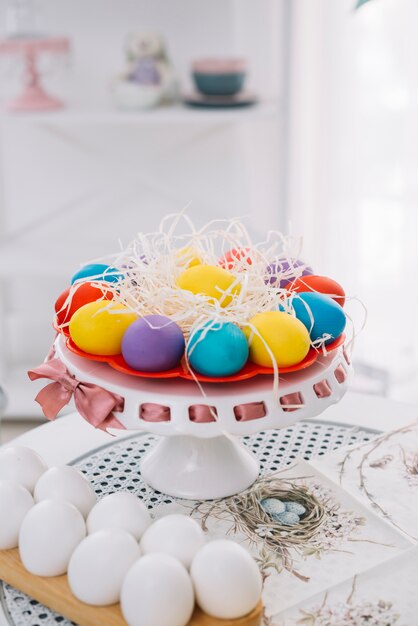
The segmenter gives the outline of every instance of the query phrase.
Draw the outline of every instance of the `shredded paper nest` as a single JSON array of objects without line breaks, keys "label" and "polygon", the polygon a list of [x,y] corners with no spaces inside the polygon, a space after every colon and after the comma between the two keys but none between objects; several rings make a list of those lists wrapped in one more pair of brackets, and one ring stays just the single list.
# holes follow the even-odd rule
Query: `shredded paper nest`
[{"label": "shredded paper nest", "polygon": [[[238,219],[211,221],[198,230],[187,215],[183,213],[168,216],[163,219],[158,230],[147,234],[140,232],[132,242],[118,253],[93,260],[110,266],[106,273],[115,274],[120,279],[116,282],[97,283],[103,291],[113,291],[113,299],[108,306],[110,313],[115,302],[127,306],[127,312],[134,312],[139,316],[162,315],[177,323],[183,332],[187,342],[198,329],[205,327],[198,340],[204,339],[207,331],[223,322],[231,322],[249,331],[249,342],[254,334],[259,337],[270,356],[274,375],[274,386],[277,390],[279,370],[275,359],[267,343],[250,321],[252,317],[259,313],[280,309],[293,314],[292,299],[298,294],[289,294],[287,287],[280,287],[281,281],[290,281],[301,277],[307,267],[300,259],[302,248],[302,238],[287,236],[278,231],[269,231],[264,241],[254,243],[242,222]],[[220,300],[201,294],[196,294],[177,286],[178,277],[195,263],[220,267],[221,258],[232,250],[239,251],[234,256],[232,265],[224,267],[236,279],[224,293],[219,288]],[[327,355],[326,342],[331,336],[325,335],[310,344],[323,354]],[[63,309],[70,305],[72,298],[81,281],[77,280],[71,288]],[[101,275],[89,277],[91,281],[100,281]],[[188,363],[188,355],[186,350],[185,361],[197,381]],[[311,311],[307,308],[313,326],[314,321]],[[228,298],[228,306],[222,306],[222,301]]]},{"label": "shredded paper nest", "polygon": [[[125,276],[117,285],[110,283],[105,286],[114,290],[114,301],[124,304],[128,309],[140,316],[155,314],[167,316],[178,324],[187,338],[193,330],[207,323],[232,322],[244,328],[255,314],[267,311],[276,310],[279,304],[287,311],[291,310],[287,290],[278,286],[281,280],[294,279],[302,275],[305,265],[295,267],[291,264],[300,256],[302,239],[287,237],[277,231],[270,231],[265,241],[253,243],[244,225],[237,219],[212,221],[198,231],[187,216],[181,214],[166,217],[162,222],[158,231],[147,234],[141,233],[120,253],[95,260],[110,265]],[[226,269],[237,278],[226,292],[220,292],[221,296],[219,301],[202,294],[197,294],[178,288],[176,282],[181,273],[191,265],[195,257],[203,264],[217,266],[223,255],[232,249],[246,251],[242,258],[234,258],[234,266]],[[288,261],[290,268],[266,275],[267,267],[279,259]],[[221,302],[223,297],[230,299],[230,304],[222,308]],[[239,283],[240,289],[238,294],[233,292]],[[77,290],[77,282],[72,289]]]}]

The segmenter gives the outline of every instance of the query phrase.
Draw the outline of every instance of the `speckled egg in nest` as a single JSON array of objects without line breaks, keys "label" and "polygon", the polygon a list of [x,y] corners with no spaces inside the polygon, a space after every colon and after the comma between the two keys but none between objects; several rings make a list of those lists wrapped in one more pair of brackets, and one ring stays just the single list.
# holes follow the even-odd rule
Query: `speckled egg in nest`
[{"label": "speckled egg in nest", "polygon": [[[268,548],[276,551],[279,545],[284,548],[303,546],[308,541],[314,537],[325,518],[326,512],[324,506],[304,485],[274,477],[272,478],[262,479],[245,492],[227,499],[227,506],[238,527],[254,540],[258,539],[263,540]],[[286,522],[285,513],[280,505],[277,515],[274,510],[274,500],[281,503],[294,503],[299,505],[287,509],[300,511],[299,522],[290,524]]]}]

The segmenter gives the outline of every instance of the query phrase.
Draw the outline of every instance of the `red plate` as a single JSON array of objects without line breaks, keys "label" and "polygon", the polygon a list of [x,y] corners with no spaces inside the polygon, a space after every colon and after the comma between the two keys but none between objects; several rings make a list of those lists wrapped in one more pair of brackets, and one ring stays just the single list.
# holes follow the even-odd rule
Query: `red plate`
[{"label": "red plate", "polygon": [[[94,361],[106,362],[115,369],[123,373],[139,377],[159,379],[176,378],[181,378],[189,380],[197,380],[201,382],[212,383],[235,382],[246,380],[260,374],[269,375],[275,374],[273,368],[267,368],[248,362],[239,372],[232,376],[220,378],[204,376],[196,373],[194,378],[187,368],[184,359],[177,368],[161,372],[145,372],[132,369],[126,362],[122,355],[110,356],[102,356],[89,354],[79,349],[74,343],[69,335],[68,328],[62,329],[56,328],[58,332],[64,334],[67,338],[66,344],[69,350],[78,356]],[[299,371],[312,365],[322,353],[311,348],[304,360],[293,366],[280,368],[278,373],[282,374]],[[327,346],[327,352],[331,352],[340,346],[344,344],[345,338],[344,334]]]}]

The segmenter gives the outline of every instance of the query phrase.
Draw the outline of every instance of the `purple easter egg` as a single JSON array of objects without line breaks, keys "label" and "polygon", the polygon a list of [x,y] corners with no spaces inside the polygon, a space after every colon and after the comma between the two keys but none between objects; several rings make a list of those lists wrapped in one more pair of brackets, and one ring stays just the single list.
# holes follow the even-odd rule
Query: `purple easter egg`
[{"label": "purple easter egg", "polygon": [[[138,272],[138,265],[131,262],[130,263],[122,265],[121,267],[128,270],[126,273],[126,276],[134,287],[138,286],[136,272]],[[144,265],[148,265],[148,262],[146,257],[143,253],[139,258],[139,259]]]},{"label": "purple easter egg", "polygon": [[122,355],[129,366],[137,371],[157,372],[169,370],[177,366],[182,358],[185,347],[185,342],[183,334],[179,326],[169,318],[161,315],[147,315],[133,322],[126,331],[122,340]]},{"label": "purple easter egg", "polygon": [[[269,276],[265,278],[265,283],[273,285],[282,289],[296,278],[302,276],[311,275],[314,273],[313,269],[302,261],[297,259],[278,258],[267,266],[267,273]],[[300,274],[296,269],[300,267],[304,267],[303,271]],[[285,274],[286,276],[280,279],[280,274]]]}]

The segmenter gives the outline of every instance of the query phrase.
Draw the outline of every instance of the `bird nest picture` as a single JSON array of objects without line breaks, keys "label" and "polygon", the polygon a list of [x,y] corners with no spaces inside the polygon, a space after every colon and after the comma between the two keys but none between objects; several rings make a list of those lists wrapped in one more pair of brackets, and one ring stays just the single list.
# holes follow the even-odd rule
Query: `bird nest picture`
[{"label": "bird nest picture", "polygon": [[[230,530],[232,534],[242,533],[254,544],[263,544],[262,554],[275,553],[275,566],[277,570],[277,559],[280,563],[280,569],[285,568],[299,577],[304,578],[294,570],[292,552],[295,551],[300,553],[315,536],[326,518],[326,508],[304,485],[297,485],[292,481],[271,477],[258,480],[254,486],[240,494],[219,501],[199,504],[195,510],[202,514],[201,521],[203,529],[207,529],[207,521],[210,516],[227,516],[234,521]],[[272,564],[267,560],[263,569],[268,569]]]},{"label": "bird nest picture", "polygon": [[228,535],[243,535],[249,543],[255,547],[258,553],[257,559],[264,577],[273,569],[279,573],[284,569],[301,580],[306,582],[310,579],[297,570],[302,560],[313,556],[320,558],[323,553],[339,549],[342,542],[349,540],[365,523],[365,519],[343,509],[334,492],[326,486],[312,481],[312,477],[281,478],[275,475],[259,479],[251,488],[239,494],[220,500],[198,503],[192,513],[199,517],[203,530],[209,530],[211,518],[229,522]]}]

